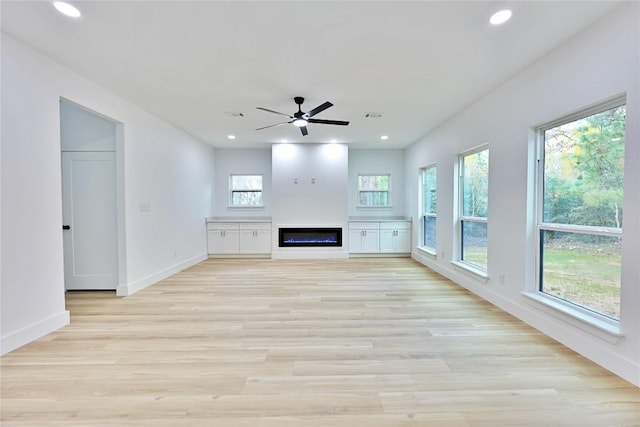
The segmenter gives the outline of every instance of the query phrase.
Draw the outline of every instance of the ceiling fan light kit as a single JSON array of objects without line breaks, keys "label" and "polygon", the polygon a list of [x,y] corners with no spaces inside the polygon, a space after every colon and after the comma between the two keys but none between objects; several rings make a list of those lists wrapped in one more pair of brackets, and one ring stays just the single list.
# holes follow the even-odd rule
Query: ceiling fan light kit
[{"label": "ceiling fan light kit", "polygon": [[263,107],[256,107],[257,109],[280,115],[288,116],[291,120],[255,129],[260,130],[282,125],[287,124],[292,124],[300,129],[303,136],[309,134],[306,127],[308,123],[338,125],[345,126],[349,124],[348,121],[313,119],[312,117],[321,112],[333,106],[331,102],[326,102],[306,112],[301,111],[301,106],[304,102],[304,97],[294,97],[294,101],[298,106],[298,111],[291,115],[290,115]]}]

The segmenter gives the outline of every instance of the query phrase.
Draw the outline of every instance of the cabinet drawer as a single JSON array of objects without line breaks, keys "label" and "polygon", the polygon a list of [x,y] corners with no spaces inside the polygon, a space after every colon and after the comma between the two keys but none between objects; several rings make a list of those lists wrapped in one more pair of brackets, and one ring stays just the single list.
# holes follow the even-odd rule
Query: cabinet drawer
[{"label": "cabinet drawer", "polygon": [[379,223],[377,222],[350,222],[349,225],[349,229],[358,230],[375,230],[379,229]]},{"label": "cabinet drawer", "polygon": [[239,224],[240,230],[270,230],[271,228],[271,223],[265,222],[257,222],[253,223],[241,223]]},{"label": "cabinet drawer", "polygon": [[238,227],[238,223],[226,222],[216,222],[214,223],[207,223],[207,229],[210,230],[236,230],[240,227]]},{"label": "cabinet drawer", "polygon": [[383,230],[397,230],[410,229],[411,227],[411,223],[407,221],[392,221],[386,222],[386,221],[380,223],[380,229]]}]

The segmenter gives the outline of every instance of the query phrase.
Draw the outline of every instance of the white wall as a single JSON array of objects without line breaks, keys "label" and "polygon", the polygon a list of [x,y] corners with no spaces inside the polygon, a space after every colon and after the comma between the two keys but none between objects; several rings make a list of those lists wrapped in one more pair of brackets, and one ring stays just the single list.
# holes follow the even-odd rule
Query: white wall
[{"label": "white wall", "polygon": [[[349,150],[349,177],[348,186],[349,216],[405,216],[405,201],[404,150],[359,150]],[[358,174],[367,174],[378,175],[391,174],[391,207],[379,208],[357,208],[358,194]]]},{"label": "white wall", "polygon": [[61,100],[60,104],[61,130],[61,147],[62,151],[116,151],[116,123],[84,109],[77,105],[65,100]]},{"label": "white wall", "polygon": [[[347,257],[348,188],[348,150],[345,144],[274,144],[272,150],[272,187],[273,249],[272,258],[302,257]],[[289,226],[335,226],[343,228],[343,247],[309,248],[278,248],[277,228]]]},{"label": "white wall", "polygon": [[[614,11],[611,15],[532,65],[509,81],[452,118],[406,150],[406,193],[408,211],[417,216],[417,168],[433,163],[437,164],[438,221],[437,236],[438,255],[444,252],[444,258],[427,257],[416,251],[415,258],[518,317],[559,341],[635,384],[640,385],[640,136],[639,2],[630,2]],[[621,326],[625,336],[617,342],[582,323],[560,313],[551,316],[541,307],[522,295],[527,286],[533,286],[534,269],[532,168],[535,160],[532,155],[533,140],[531,131],[533,127],[624,92],[627,96],[627,116],[622,274]],[[490,152],[489,203],[489,278],[486,283],[457,269],[451,264],[454,236],[454,166],[458,153],[483,143],[488,143]],[[504,274],[506,284],[501,285],[497,278]]]},{"label": "white wall", "polygon": [[[271,216],[272,200],[272,164],[271,146],[269,145],[265,149],[216,149],[215,172],[214,216],[234,216],[238,217],[257,216]],[[263,176],[263,194],[264,208],[229,208],[229,178],[231,174],[254,174]]]},{"label": "white wall", "polygon": [[122,217],[126,241],[121,260],[126,266],[118,292],[124,296],[206,258],[205,217],[211,216],[215,158],[213,149],[163,121],[116,96],[10,38],[2,36],[2,130],[1,183],[2,187],[1,238],[1,350],[3,354],[69,322],[69,315],[65,309],[63,276],[60,141],[60,97],[64,98],[121,123],[121,167]]}]

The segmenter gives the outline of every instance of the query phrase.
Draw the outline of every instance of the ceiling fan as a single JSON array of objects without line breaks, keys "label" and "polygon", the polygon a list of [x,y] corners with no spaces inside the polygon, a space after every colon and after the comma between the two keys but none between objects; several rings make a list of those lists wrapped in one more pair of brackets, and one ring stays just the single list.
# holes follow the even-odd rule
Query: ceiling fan
[{"label": "ceiling fan", "polygon": [[347,121],[314,119],[313,116],[333,106],[331,102],[326,102],[306,112],[301,111],[301,106],[304,101],[304,97],[294,97],[294,101],[298,106],[298,111],[291,115],[261,107],[256,107],[257,109],[281,115],[287,116],[292,120],[255,129],[260,130],[286,124],[292,124],[300,129],[303,136],[308,135],[307,127],[307,123],[339,125],[345,126],[350,123]]}]

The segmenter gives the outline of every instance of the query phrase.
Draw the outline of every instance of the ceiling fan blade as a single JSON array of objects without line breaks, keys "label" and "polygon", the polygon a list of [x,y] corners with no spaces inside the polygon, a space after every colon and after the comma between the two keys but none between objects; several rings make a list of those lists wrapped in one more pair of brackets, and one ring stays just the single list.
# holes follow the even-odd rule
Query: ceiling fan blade
[{"label": "ceiling fan blade", "polygon": [[317,114],[333,106],[332,102],[326,102],[306,112],[306,116],[308,117],[312,117]]},{"label": "ceiling fan blade", "polygon": [[267,126],[258,128],[254,130],[260,130],[269,128],[286,124],[288,124],[291,122],[282,122],[284,123],[280,123]]},{"label": "ceiling fan blade", "polygon": [[309,135],[308,134],[308,132],[306,126],[301,126],[303,127],[300,127],[301,132],[303,136]]},{"label": "ceiling fan blade", "polygon": [[282,113],[277,111],[261,107],[256,107],[257,109],[269,112],[276,114],[283,115],[288,117],[292,117],[288,114]]},{"label": "ceiling fan blade", "polygon": [[345,126],[349,124],[349,121],[330,120],[314,119],[308,119],[308,122],[311,123],[322,124],[341,125]]}]

